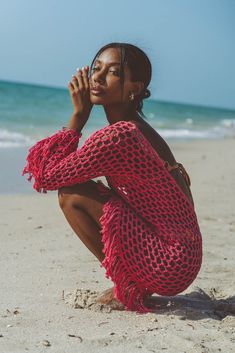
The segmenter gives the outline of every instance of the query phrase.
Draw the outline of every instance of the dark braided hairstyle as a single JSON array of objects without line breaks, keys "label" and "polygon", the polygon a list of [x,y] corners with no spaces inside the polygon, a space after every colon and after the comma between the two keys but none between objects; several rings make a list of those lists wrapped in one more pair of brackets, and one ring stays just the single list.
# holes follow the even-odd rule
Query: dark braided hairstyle
[{"label": "dark braided hairstyle", "polygon": [[141,49],[134,45],[127,43],[122,43],[114,42],[106,45],[101,48],[96,54],[91,64],[90,69],[90,76],[92,71],[94,63],[97,57],[105,50],[109,48],[116,48],[120,49],[121,58],[120,65],[120,79],[122,90],[122,98],[123,96],[123,90],[125,77],[124,76],[124,65],[127,64],[131,74],[131,81],[133,82],[140,81],[144,83],[144,88],[140,94],[135,96],[134,100],[129,103],[132,104],[137,104],[137,108],[136,110],[142,117],[146,118],[142,110],[143,108],[143,99],[149,98],[151,94],[149,89],[147,88],[151,80],[152,72],[152,67],[150,61],[148,57]]}]

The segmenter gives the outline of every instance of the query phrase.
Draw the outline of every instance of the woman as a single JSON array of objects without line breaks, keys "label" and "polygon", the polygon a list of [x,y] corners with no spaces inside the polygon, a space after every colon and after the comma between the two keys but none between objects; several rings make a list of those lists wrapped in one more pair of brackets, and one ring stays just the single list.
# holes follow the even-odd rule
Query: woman
[{"label": "woman", "polygon": [[[106,269],[106,277],[111,278],[115,287],[104,292],[99,301],[103,303],[120,302],[126,310],[135,310],[139,312],[152,311],[146,305],[148,297],[155,293],[162,295],[175,295],[186,289],[196,277],[201,266],[202,254],[201,235],[196,216],[190,188],[190,179],[182,164],[177,163],[169,147],[162,137],[143,119],[142,100],[150,96],[148,88],[151,78],[151,64],[146,54],[136,46],[125,43],[110,43],[100,49],[93,60],[90,70],[88,66],[77,71],[68,86],[74,108],[74,112],[67,126],[60,131],[40,141],[30,149],[23,175],[28,172],[35,180],[34,187],[37,191],[58,190],[59,203],[67,220],[77,235]],[[77,148],[82,129],[88,120],[93,104],[103,105],[109,125],[97,131],[89,137],[81,148]],[[97,183],[91,179],[104,175],[110,187],[105,186],[99,179]]]}]

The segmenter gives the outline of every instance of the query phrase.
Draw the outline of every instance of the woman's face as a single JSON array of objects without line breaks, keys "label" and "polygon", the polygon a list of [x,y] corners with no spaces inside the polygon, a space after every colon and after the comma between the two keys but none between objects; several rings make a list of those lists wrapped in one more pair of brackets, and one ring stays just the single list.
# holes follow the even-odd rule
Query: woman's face
[{"label": "woman's face", "polygon": [[96,59],[93,65],[93,69],[91,73],[90,82],[90,99],[93,104],[103,105],[120,104],[124,102],[128,102],[129,98],[130,92],[135,91],[136,87],[136,83],[130,81],[130,73],[129,69],[125,64],[124,68],[124,72],[125,78],[123,90],[123,102],[122,101],[122,93],[120,79],[120,53],[119,49],[115,48],[108,48],[101,53]]}]

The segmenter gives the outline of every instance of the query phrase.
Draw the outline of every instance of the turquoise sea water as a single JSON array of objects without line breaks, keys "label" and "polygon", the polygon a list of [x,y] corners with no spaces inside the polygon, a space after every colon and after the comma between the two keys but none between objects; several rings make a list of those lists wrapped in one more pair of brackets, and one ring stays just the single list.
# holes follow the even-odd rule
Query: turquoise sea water
[{"label": "turquoise sea water", "polygon": [[[58,130],[63,126],[66,126],[72,112],[72,106],[69,94],[68,89],[53,88],[12,82],[0,81],[0,148],[11,148],[23,146],[29,146],[39,139],[49,135]],[[155,128],[166,141],[172,140],[182,140],[223,138],[235,136],[235,110],[230,110],[204,107],[151,100],[146,100],[144,103],[144,112],[150,125]],[[83,130],[83,141],[92,133],[108,124],[102,107],[98,106],[94,106],[90,117]]]}]

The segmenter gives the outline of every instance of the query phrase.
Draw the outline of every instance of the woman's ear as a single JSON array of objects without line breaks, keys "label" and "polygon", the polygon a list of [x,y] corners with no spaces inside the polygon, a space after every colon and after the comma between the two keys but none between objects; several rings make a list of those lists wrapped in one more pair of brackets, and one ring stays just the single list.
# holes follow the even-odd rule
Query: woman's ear
[{"label": "woman's ear", "polygon": [[133,90],[135,94],[140,95],[144,88],[144,83],[140,81],[136,82],[133,84],[135,85],[134,90]]}]

